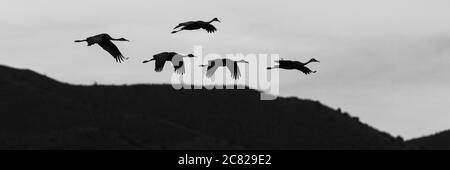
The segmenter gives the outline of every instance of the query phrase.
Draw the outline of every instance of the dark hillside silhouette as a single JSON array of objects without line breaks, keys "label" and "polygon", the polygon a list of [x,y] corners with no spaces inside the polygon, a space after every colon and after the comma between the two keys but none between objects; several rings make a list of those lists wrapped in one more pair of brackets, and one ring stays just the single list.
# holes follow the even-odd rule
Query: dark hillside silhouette
[{"label": "dark hillside silhouette", "polygon": [[450,130],[432,135],[414,139],[407,141],[408,146],[409,145],[418,147],[419,149],[436,150],[450,150]]},{"label": "dark hillside silhouette", "polygon": [[293,98],[282,98],[272,101],[259,101],[260,93],[254,90],[175,90],[169,85],[96,86],[78,86],[61,83],[31,71],[14,69],[0,66],[0,148],[33,149],[406,149],[402,138],[396,138],[362,123],[358,119],[325,106],[316,101]]}]

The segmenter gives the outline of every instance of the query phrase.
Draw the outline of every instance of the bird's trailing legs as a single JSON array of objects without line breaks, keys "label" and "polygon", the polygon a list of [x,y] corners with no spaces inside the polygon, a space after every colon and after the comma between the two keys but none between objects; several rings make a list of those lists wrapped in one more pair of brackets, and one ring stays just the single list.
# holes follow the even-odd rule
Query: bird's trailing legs
[{"label": "bird's trailing legs", "polygon": [[279,68],[279,66],[276,66],[272,67],[267,67],[267,71],[268,70]]},{"label": "bird's trailing legs", "polygon": [[73,42],[77,43],[82,42],[87,42],[88,43],[87,46],[90,46],[94,44],[95,43],[91,43],[87,41],[87,39],[83,40],[76,40]]},{"label": "bird's trailing legs", "polygon": [[172,33],[170,34],[174,34],[178,32],[182,31],[182,29],[179,30],[170,32]]},{"label": "bird's trailing legs", "polygon": [[183,26],[184,25],[180,24],[173,29],[175,29],[179,28]]},{"label": "bird's trailing legs", "polygon": [[[87,42],[86,38],[85,40],[76,40],[73,42],[78,43],[83,42]],[[87,45],[88,46],[90,46],[89,41]]]},{"label": "bird's trailing legs", "polygon": [[149,60],[143,61],[143,63],[147,63],[155,60],[156,59],[153,59]]},{"label": "bird's trailing legs", "polygon": [[83,42],[88,41],[86,39],[84,40],[75,40],[74,42],[78,43],[79,42]]}]

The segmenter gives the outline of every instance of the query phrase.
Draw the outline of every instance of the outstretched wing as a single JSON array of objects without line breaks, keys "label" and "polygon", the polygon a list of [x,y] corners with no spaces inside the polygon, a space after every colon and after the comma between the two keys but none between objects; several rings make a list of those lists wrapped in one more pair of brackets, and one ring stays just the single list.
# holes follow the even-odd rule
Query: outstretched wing
[{"label": "outstretched wing", "polygon": [[161,72],[163,69],[165,65],[166,61],[165,59],[156,59],[155,64],[155,71],[157,72]]},{"label": "outstretched wing", "polygon": [[126,59],[121,53],[116,45],[109,40],[105,40],[105,39],[98,43],[102,48],[113,56],[117,62],[121,63],[122,62]]},{"label": "outstretched wing", "polygon": [[172,60],[172,63],[174,67],[176,73],[182,75],[185,73],[184,61],[182,59],[180,60]]},{"label": "outstretched wing", "polygon": [[231,73],[232,78],[236,80],[240,78],[241,75],[240,72],[237,62],[232,63],[234,64],[227,64],[227,67],[228,69]]},{"label": "outstretched wing", "polygon": [[169,52],[163,52],[158,54],[157,54],[153,56],[153,57],[155,61],[155,71],[157,72],[161,72],[163,69],[165,65],[166,61],[171,61],[173,56],[177,53]]},{"label": "outstretched wing", "polygon": [[294,63],[293,61],[287,60],[279,60],[275,62],[279,63],[281,65],[290,65]]},{"label": "outstretched wing", "polygon": [[211,78],[214,74],[218,68],[219,66],[215,61],[211,61],[213,62],[210,62],[208,67],[207,70],[206,77]]},{"label": "outstretched wing", "polygon": [[180,23],[179,25],[174,28],[175,29],[182,27],[185,27],[194,23],[196,22],[194,21],[190,21],[188,22]]},{"label": "outstretched wing", "polygon": [[298,67],[297,69],[307,75],[313,73],[315,73],[315,71],[313,71],[306,67],[302,66],[303,67]]},{"label": "outstretched wing", "polygon": [[202,24],[202,29],[206,30],[208,33],[214,33],[217,29],[212,25],[208,23],[203,25]]}]

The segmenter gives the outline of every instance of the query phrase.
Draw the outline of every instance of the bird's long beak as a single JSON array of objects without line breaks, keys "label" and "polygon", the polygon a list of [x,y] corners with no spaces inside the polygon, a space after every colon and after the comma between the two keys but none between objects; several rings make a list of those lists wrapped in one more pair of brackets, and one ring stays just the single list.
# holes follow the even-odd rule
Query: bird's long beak
[{"label": "bird's long beak", "polygon": [[209,65],[199,65],[199,67],[207,67]]}]

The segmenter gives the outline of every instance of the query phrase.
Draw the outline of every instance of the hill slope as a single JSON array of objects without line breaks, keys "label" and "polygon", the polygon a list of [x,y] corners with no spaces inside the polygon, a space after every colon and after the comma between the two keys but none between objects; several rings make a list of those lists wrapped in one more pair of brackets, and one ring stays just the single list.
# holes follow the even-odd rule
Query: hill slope
[{"label": "hill slope", "polygon": [[446,131],[432,135],[415,139],[414,139],[407,141],[407,144],[413,146],[415,146],[421,149],[438,150],[450,150],[450,130],[448,131]]},{"label": "hill slope", "polygon": [[28,70],[19,70],[0,66],[0,148],[67,149],[91,148],[98,149],[143,149],[401,149],[405,148],[403,140],[391,136],[362,123],[358,119],[325,106],[318,102],[293,98],[282,98],[272,101],[259,101],[259,91],[251,90],[175,90],[169,85],[98,86],[75,86],[61,83]]}]

